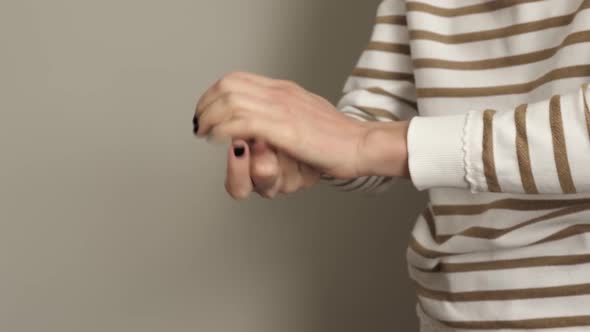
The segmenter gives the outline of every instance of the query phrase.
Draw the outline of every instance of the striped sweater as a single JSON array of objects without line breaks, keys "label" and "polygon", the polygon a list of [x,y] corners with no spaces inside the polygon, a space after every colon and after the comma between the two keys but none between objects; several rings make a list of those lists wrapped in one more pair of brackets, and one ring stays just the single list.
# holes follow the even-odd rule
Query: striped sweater
[{"label": "striped sweater", "polygon": [[[408,155],[411,181],[418,190],[427,190],[430,200],[423,212],[416,219],[407,250],[408,271],[416,286],[418,314],[432,324],[423,323],[423,330],[499,330],[590,331],[590,114],[587,97],[590,75],[590,0],[384,0],[380,5],[370,41],[345,85],[338,109],[348,115],[362,121],[387,121],[410,120],[408,132]],[[341,190],[383,191],[393,185],[399,178],[371,176],[347,180],[324,177],[327,182]]]}]

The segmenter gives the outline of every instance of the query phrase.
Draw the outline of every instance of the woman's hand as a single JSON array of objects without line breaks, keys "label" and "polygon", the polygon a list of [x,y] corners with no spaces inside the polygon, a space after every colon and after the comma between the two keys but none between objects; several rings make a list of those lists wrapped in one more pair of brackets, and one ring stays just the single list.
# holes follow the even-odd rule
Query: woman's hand
[{"label": "woman's hand", "polygon": [[225,187],[228,193],[234,198],[239,200],[247,198],[252,191],[263,197],[271,199],[280,193],[289,194],[311,187],[319,181],[320,177],[319,172],[262,142],[248,142],[237,139],[231,144],[227,162],[227,173]]},{"label": "woman's hand", "polygon": [[249,73],[237,72],[225,76],[210,88],[199,100],[196,111],[197,127],[195,134],[200,137],[209,136],[216,140],[247,140],[252,139],[267,143],[283,155],[287,156],[320,172],[339,178],[352,178],[364,175],[368,170],[364,169],[363,154],[361,148],[370,128],[367,123],[353,119],[341,113],[331,104],[321,97],[309,92],[292,82],[273,79]]}]

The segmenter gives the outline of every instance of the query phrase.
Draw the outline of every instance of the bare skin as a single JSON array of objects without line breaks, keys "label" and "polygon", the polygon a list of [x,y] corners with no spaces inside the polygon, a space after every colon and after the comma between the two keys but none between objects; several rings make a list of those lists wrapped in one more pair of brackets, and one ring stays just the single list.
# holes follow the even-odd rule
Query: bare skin
[{"label": "bare skin", "polygon": [[273,198],[280,194],[287,194],[311,187],[319,182],[321,173],[344,179],[349,179],[369,175],[409,177],[407,158],[406,138],[409,121],[383,122],[365,122],[354,119],[340,112],[327,100],[304,89],[291,81],[279,80],[244,72],[233,72],[220,79],[207,90],[198,101],[195,116],[198,120],[198,130],[194,133],[198,137],[209,137],[215,140],[231,140],[227,163],[226,190],[236,200],[246,199],[253,191],[266,198]]}]

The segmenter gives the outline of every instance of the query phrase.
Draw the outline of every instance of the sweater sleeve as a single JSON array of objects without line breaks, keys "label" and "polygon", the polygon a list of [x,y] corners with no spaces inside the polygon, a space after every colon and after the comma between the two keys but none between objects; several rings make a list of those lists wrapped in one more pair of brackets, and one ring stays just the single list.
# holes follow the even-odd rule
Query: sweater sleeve
[{"label": "sweater sleeve", "polygon": [[519,105],[510,109],[494,109],[472,110],[462,115],[457,115],[413,118],[408,129],[408,155],[411,179],[416,188],[420,190],[436,187],[451,187],[469,189],[471,193],[488,192],[503,192],[527,194],[568,194],[590,192],[590,113],[587,100],[588,84],[584,84],[574,91],[532,103]]},{"label": "sweater sleeve", "polygon": [[[417,114],[416,96],[414,82],[413,68],[410,56],[409,36],[406,24],[406,15],[405,1],[397,0],[384,0],[379,4],[371,37],[367,47],[362,53],[355,67],[347,80],[343,89],[343,95],[337,105],[337,109],[347,115],[361,121],[393,121],[408,120]],[[323,174],[322,181],[342,191],[383,192],[399,179],[398,177],[367,176],[351,179],[337,179]]]}]

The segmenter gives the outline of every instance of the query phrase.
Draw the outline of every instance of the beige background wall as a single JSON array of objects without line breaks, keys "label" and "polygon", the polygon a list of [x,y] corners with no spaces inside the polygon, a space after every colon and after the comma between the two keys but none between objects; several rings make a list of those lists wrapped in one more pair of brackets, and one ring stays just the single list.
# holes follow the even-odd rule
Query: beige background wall
[{"label": "beige background wall", "polygon": [[222,74],[236,68],[294,80],[335,102],[346,77],[368,39],[377,1],[329,0],[227,0],[221,1],[189,0],[154,1],[150,0],[1,0],[0,13],[0,331],[90,331],[307,332],[410,331],[415,329],[414,301],[405,268],[404,251],[413,219],[424,204],[425,193],[417,193],[407,181],[390,192],[379,196],[341,193],[322,187],[273,201],[255,197],[245,202],[233,202],[223,189],[225,151],[192,138],[190,119],[196,96]]}]

